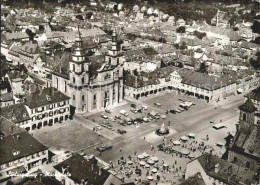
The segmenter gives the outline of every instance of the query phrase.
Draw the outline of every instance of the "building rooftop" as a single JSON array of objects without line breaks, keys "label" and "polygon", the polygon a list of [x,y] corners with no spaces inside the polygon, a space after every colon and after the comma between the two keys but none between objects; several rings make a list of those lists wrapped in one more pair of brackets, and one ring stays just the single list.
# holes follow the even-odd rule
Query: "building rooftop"
[{"label": "building rooftop", "polygon": [[233,151],[237,151],[246,155],[250,155],[253,158],[260,160],[260,126],[258,125],[252,125],[249,130],[248,132],[244,130],[242,130],[239,132],[237,132],[234,138],[234,141],[231,146],[231,150]]},{"label": "building rooftop", "polygon": [[251,99],[247,99],[245,103],[239,106],[239,109],[246,112],[250,112],[251,113],[256,111],[257,109],[254,105]]},{"label": "building rooftop", "polygon": [[4,107],[0,108],[2,116],[9,120],[10,120],[14,123],[18,123],[24,121],[32,119],[30,118],[26,108],[24,104],[22,103],[18,104],[11,105]]},{"label": "building rooftop", "polygon": [[20,128],[16,126],[12,123],[3,118],[0,118],[1,123],[0,126],[1,131],[4,135],[4,136],[0,141],[0,154],[1,152],[0,165],[5,164],[12,161],[31,155],[47,149],[47,147],[42,144],[27,132]]},{"label": "building rooftop", "polygon": [[105,183],[108,178],[110,174],[107,170],[102,169],[97,163],[97,160],[94,158],[90,160],[86,160],[82,155],[76,154],[64,161],[53,167],[60,172],[67,168],[68,171],[64,171],[71,174],[70,178],[77,183],[81,183],[83,179],[84,180],[89,184],[102,185]]},{"label": "building rooftop", "polygon": [[[59,91],[55,88],[46,88],[39,90],[40,89],[36,89],[33,93],[26,95],[25,100],[25,105],[26,105],[31,108],[35,108],[45,106],[51,104],[60,102],[65,101],[70,99],[70,97],[66,96],[66,95]],[[49,97],[50,97],[50,99],[46,98]]]},{"label": "building rooftop", "polygon": [[246,98],[247,96],[247,98],[260,101],[260,87],[257,88],[253,90],[249,93],[245,95]]}]

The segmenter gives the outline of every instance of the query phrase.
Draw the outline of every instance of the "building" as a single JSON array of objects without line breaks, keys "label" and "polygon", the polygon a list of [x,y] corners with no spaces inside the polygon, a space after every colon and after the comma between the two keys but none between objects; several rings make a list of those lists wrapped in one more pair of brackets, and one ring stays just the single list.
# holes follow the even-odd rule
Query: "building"
[{"label": "building", "polygon": [[63,183],[61,184],[68,185],[73,185],[82,184],[86,185],[89,184],[102,185],[121,184],[121,180],[116,177],[110,173],[107,169],[103,168],[96,158],[94,156],[90,159],[86,159],[82,156],[78,154],[76,154],[71,157],[60,163],[55,166],[54,165],[56,179]]},{"label": "building", "polygon": [[14,104],[13,95],[13,93],[12,93],[10,84],[8,80],[4,79],[5,80],[0,80],[0,107],[3,107]]},{"label": "building", "polygon": [[122,55],[120,51],[120,47],[117,41],[117,36],[114,29],[112,36],[112,41],[111,45],[108,49],[108,53],[106,53],[105,58],[100,60],[90,60],[90,57],[86,57],[85,53],[82,47],[82,40],[80,34],[80,32],[77,38],[74,51],[71,55],[69,54],[62,64],[60,64],[52,74],[52,82],[53,86],[70,97],[70,105],[72,105],[76,112],[88,112],[102,109],[112,107],[116,105],[123,100],[123,76]]},{"label": "building", "polygon": [[259,183],[259,170],[258,172],[246,169],[246,168],[230,162],[225,160],[221,159],[214,155],[206,153],[199,157],[191,161],[187,164],[187,166],[185,174],[185,179],[188,179],[195,176],[195,175],[199,173],[201,180],[203,180],[205,185],[211,185],[209,184],[218,185],[245,185],[243,184],[258,185]]},{"label": "building", "polygon": [[134,98],[137,98],[151,94],[155,94],[159,92],[163,91],[167,89],[174,90],[180,93],[183,93],[209,102],[212,101],[218,101],[232,95],[236,95],[236,82],[235,80],[224,75],[222,76],[216,76],[210,75],[203,73],[196,72],[192,70],[188,69],[173,67],[166,67],[152,73],[143,74],[147,78],[136,77],[126,78],[125,83],[125,94]]},{"label": "building", "polygon": [[37,89],[33,92],[25,96],[24,101],[25,107],[27,110],[32,121],[28,124],[23,126],[22,127],[26,129],[24,130],[31,131],[35,129],[39,129],[46,126],[51,126],[56,123],[61,122],[68,119],[70,116],[70,105],[69,103],[70,97],[69,97],[56,89],[57,88],[50,87],[49,88],[39,89]]},{"label": "building", "polygon": [[49,160],[49,155],[48,148],[42,144],[27,132],[20,128],[10,121],[0,116],[0,151],[1,155],[0,162],[0,182],[9,179],[11,174],[27,172],[29,170],[43,164]]},{"label": "building", "polygon": [[238,125],[237,126],[237,131],[234,137],[234,140],[230,144],[228,150],[228,160],[240,165],[248,169],[256,172],[260,170],[260,115],[259,102],[260,92],[259,87],[245,96],[245,100],[244,104],[240,105],[239,108],[240,112]]}]

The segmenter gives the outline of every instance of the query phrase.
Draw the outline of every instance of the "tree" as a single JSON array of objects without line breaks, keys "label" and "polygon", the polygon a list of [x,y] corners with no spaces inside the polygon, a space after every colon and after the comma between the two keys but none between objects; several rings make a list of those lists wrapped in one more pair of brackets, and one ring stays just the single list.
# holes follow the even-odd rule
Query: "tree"
[{"label": "tree", "polygon": [[180,33],[185,33],[186,28],[183,26],[181,26],[175,30],[177,31],[175,32]]},{"label": "tree", "polygon": [[208,70],[207,69],[205,62],[202,62],[200,65],[199,72],[204,73]]}]

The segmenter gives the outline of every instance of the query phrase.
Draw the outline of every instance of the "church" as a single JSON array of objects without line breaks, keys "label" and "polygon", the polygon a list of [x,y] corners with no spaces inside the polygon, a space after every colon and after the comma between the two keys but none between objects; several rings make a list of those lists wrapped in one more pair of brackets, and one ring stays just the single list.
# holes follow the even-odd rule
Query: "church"
[{"label": "church", "polygon": [[68,52],[63,54],[60,58],[60,60],[52,73],[52,86],[70,97],[70,105],[74,108],[76,113],[81,113],[101,110],[115,106],[123,100],[123,57],[120,45],[117,40],[117,34],[115,29],[113,29],[111,44],[108,47],[108,51],[103,55],[99,55],[87,56],[82,46],[82,39],[79,31],[75,43],[74,49],[71,54]]}]

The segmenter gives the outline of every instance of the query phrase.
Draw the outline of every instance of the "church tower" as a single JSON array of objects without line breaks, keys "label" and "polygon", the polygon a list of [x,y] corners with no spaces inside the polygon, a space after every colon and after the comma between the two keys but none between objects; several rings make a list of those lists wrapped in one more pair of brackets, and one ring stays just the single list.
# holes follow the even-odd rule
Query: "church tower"
[{"label": "church tower", "polygon": [[117,40],[117,34],[115,28],[113,28],[112,37],[112,42],[108,50],[108,52],[106,56],[106,62],[108,62],[112,65],[116,65],[121,64],[123,63],[122,58],[122,53],[120,52],[121,48],[121,47]]},{"label": "church tower", "polygon": [[253,103],[251,99],[247,99],[243,105],[239,106],[240,113],[239,118],[239,130],[242,129],[247,130],[245,131],[249,130],[250,126],[254,124],[255,120],[255,111],[257,111],[257,110]]},{"label": "church tower", "polygon": [[86,98],[87,96],[86,91],[82,91],[83,87],[87,85],[89,82],[89,65],[87,60],[86,59],[84,51],[82,47],[82,39],[80,35],[80,34],[79,30],[78,33],[77,37],[75,41],[75,48],[73,53],[72,54],[72,59],[69,63],[70,74],[69,79],[70,93],[71,101],[71,105],[75,107],[75,112],[84,112],[87,107],[86,106]]}]

